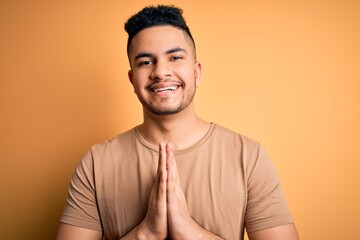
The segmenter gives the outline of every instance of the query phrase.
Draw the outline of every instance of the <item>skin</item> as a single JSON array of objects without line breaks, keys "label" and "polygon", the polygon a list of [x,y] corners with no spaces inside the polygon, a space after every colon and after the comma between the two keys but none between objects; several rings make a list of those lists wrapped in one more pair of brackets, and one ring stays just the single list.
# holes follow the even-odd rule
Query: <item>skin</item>
[{"label": "skin", "polygon": [[[132,68],[129,72],[129,79],[134,88],[136,94],[143,106],[144,121],[139,128],[141,134],[148,142],[159,146],[159,156],[157,176],[151,191],[147,213],[142,222],[121,239],[163,239],[167,238],[176,239],[223,239],[200,226],[191,216],[179,179],[174,153],[174,149],[183,149],[193,145],[205,135],[210,125],[196,116],[193,101],[194,96],[201,77],[201,65],[196,59],[193,44],[183,31],[170,26],[158,26],[142,30],[132,40],[129,53],[129,60]],[[297,240],[298,237],[294,223],[282,226],[254,232],[248,234],[250,240]],[[98,240],[102,238],[101,233],[94,231],[60,223],[57,240],[77,239]],[[174,90],[160,91],[154,91],[172,87]]]}]

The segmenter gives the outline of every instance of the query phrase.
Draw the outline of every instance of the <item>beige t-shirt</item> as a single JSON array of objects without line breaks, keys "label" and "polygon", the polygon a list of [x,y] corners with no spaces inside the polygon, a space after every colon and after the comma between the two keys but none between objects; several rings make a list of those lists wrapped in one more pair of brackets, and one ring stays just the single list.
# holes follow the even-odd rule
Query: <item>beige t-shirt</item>
[{"label": "beige t-shirt", "polygon": [[[243,239],[244,227],[250,232],[286,224],[293,222],[292,218],[285,201],[276,172],[265,151],[260,144],[250,139],[213,123],[206,136],[190,148],[174,152],[181,184],[192,216],[201,226],[226,239]],[[72,178],[66,204],[61,218],[61,222],[95,230],[102,231],[107,239],[118,239],[126,234],[139,224],[146,214],[149,196],[156,174],[158,159],[158,147],[152,145],[141,136],[138,130],[134,128],[104,143],[95,145],[85,155],[78,165]]]}]

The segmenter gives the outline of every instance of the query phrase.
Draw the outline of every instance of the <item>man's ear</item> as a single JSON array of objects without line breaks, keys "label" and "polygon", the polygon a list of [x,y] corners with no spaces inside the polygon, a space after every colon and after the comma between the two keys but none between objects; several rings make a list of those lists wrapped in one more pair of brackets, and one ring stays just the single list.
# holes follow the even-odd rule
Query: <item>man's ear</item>
[{"label": "man's ear", "polygon": [[195,82],[197,88],[199,86],[201,81],[202,67],[200,62],[196,62],[195,65]]},{"label": "man's ear", "polygon": [[133,86],[133,71],[131,70],[128,71],[128,76],[129,80]]}]

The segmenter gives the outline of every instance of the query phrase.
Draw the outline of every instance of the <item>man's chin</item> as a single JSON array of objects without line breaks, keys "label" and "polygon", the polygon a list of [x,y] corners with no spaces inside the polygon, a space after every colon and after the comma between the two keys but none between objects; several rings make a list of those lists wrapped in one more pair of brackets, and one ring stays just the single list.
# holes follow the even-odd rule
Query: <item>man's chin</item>
[{"label": "man's chin", "polygon": [[151,113],[158,116],[165,116],[177,114],[178,113],[182,111],[180,109],[174,110],[157,110],[151,109],[153,110],[150,110]]},{"label": "man's chin", "polygon": [[182,109],[181,107],[173,108],[156,108],[146,107],[146,108],[151,114],[159,116],[164,116],[173,115],[178,113],[182,111]]}]

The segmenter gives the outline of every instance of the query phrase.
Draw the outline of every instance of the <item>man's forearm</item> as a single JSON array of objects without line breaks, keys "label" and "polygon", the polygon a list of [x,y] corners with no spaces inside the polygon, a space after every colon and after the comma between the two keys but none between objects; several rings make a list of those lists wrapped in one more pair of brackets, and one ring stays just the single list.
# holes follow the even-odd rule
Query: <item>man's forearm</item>
[{"label": "man's forearm", "polygon": [[201,236],[199,240],[223,240],[225,239],[215,234],[204,228],[199,225],[199,226],[201,229],[202,236]]},{"label": "man's forearm", "polygon": [[146,230],[147,229],[143,227],[143,223],[140,224],[132,230],[126,235],[119,239],[122,240],[157,240],[161,239],[161,238],[154,236],[150,231]]},{"label": "man's forearm", "polygon": [[206,234],[203,238],[199,239],[201,240],[224,240],[226,239],[222,238],[215,234],[210,232],[209,232],[207,233]]},{"label": "man's forearm", "polygon": [[221,237],[214,233],[209,230],[208,230],[203,227],[197,222],[192,218],[191,219],[190,223],[186,229],[188,229],[184,231],[178,236],[172,236],[172,239],[174,240],[178,239],[201,240],[223,240],[225,239]]},{"label": "man's forearm", "polygon": [[[126,235],[119,239],[122,240],[160,240],[160,238],[153,237],[151,233],[146,231],[138,226],[135,228]],[[195,239],[202,240],[224,240],[224,238],[222,238],[215,234],[205,229],[199,225],[198,225],[195,232],[190,233],[189,231],[188,236],[188,238],[185,238],[191,240]],[[172,239],[176,240],[176,238]],[[184,238],[180,238],[183,239],[184,239]]]}]

